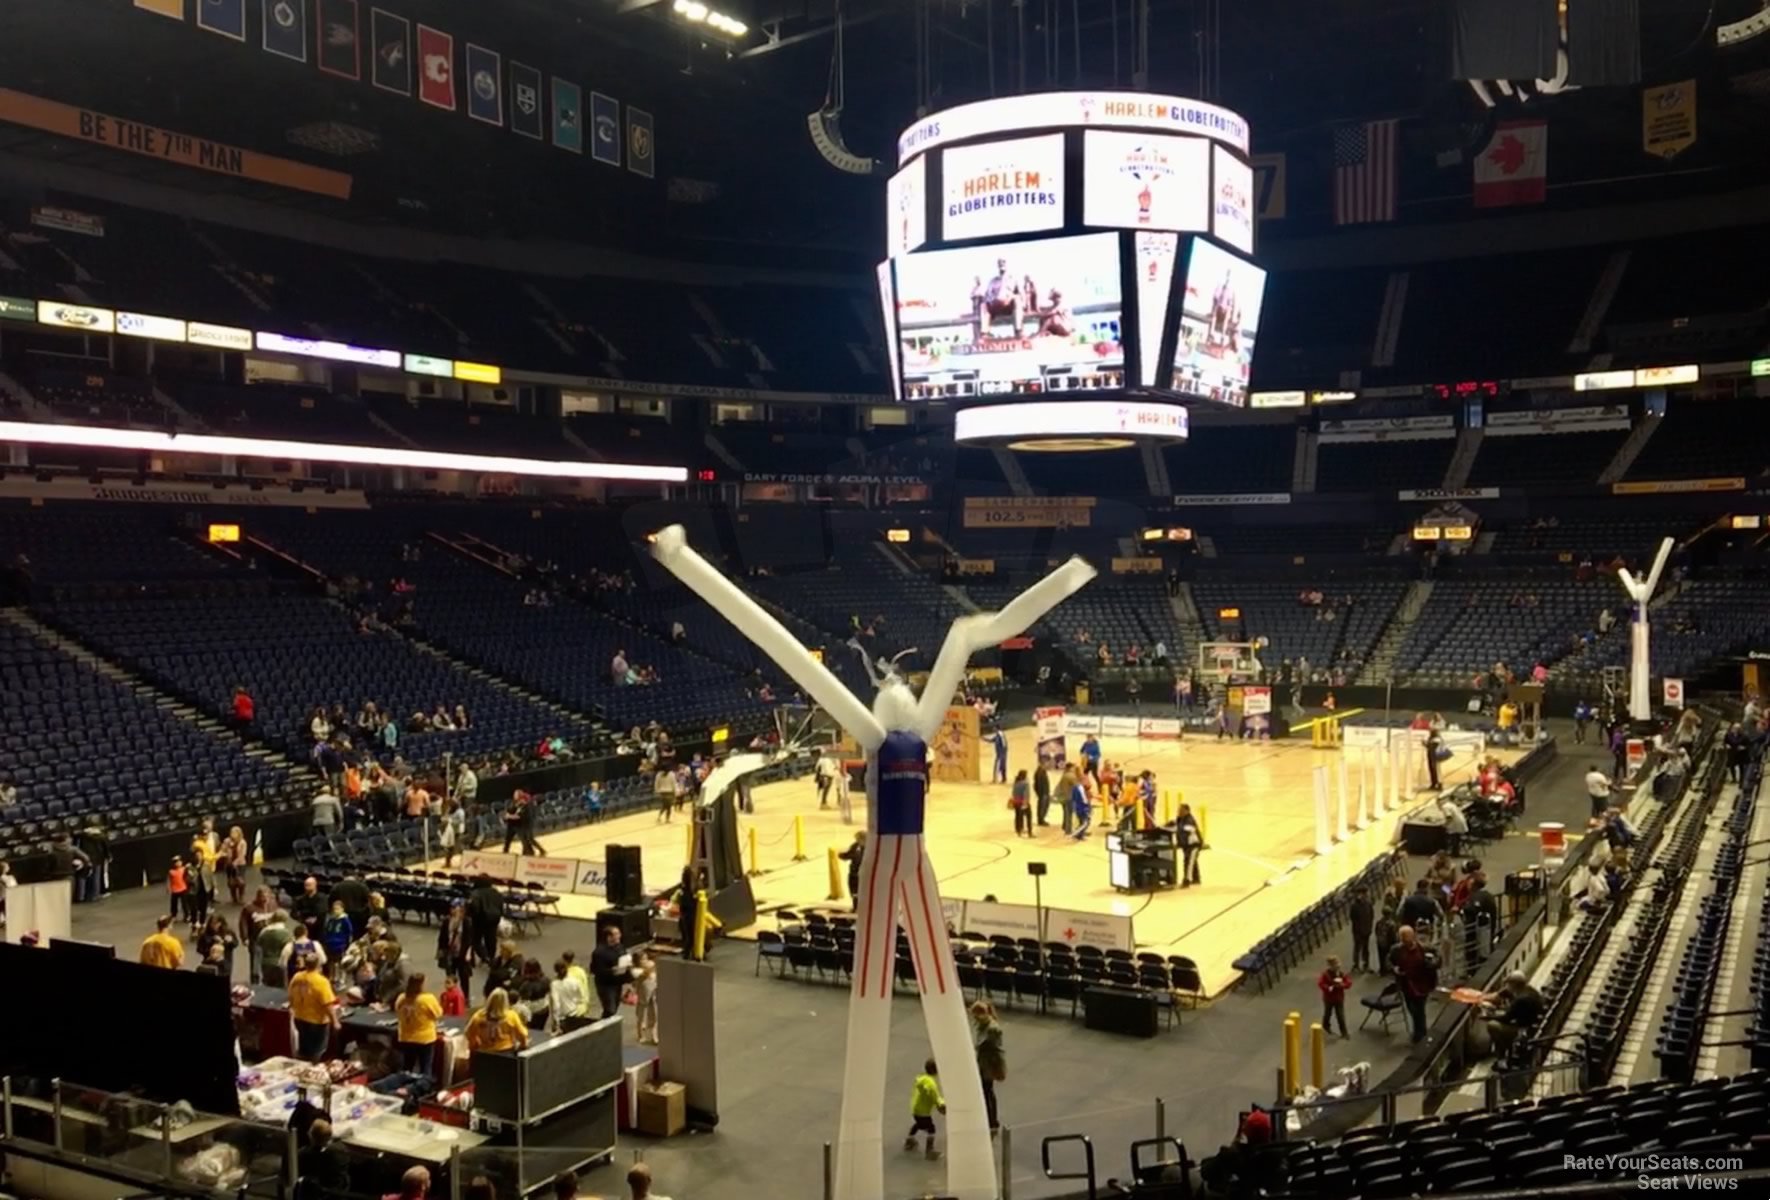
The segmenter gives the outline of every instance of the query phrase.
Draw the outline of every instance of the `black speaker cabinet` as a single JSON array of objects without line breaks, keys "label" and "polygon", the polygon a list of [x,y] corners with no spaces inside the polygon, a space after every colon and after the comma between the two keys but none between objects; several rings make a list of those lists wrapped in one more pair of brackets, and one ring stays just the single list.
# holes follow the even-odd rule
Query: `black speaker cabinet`
[{"label": "black speaker cabinet", "polygon": [[641,945],[651,942],[650,909],[646,904],[626,907],[612,907],[599,911],[596,916],[598,940],[600,945],[603,930],[610,925],[618,926],[621,930],[623,945]]},{"label": "black speaker cabinet", "polygon": [[612,907],[620,908],[642,904],[643,898],[641,847],[634,845],[607,844],[605,858],[605,872],[607,880],[607,900]]},{"label": "black speaker cabinet", "polygon": [[1102,986],[1087,988],[1083,994],[1085,1026],[1092,1029],[1151,1039],[1157,1035],[1160,1019],[1155,998],[1150,994],[1136,990]]}]

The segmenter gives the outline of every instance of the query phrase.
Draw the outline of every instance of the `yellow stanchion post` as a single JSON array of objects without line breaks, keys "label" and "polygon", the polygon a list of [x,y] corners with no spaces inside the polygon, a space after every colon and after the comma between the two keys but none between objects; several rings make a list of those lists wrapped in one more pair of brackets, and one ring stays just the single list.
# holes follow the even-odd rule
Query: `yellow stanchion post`
[{"label": "yellow stanchion post", "polygon": [[1297,1072],[1301,1066],[1297,1045],[1297,1016],[1286,1016],[1285,1021],[1285,1041],[1283,1041],[1283,1055],[1285,1055],[1285,1096],[1297,1096]]},{"label": "yellow stanchion post", "polygon": [[839,863],[838,852],[836,848],[832,846],[827,849],[829,881],[829,889],[828,900],[837,901],[845,898],[843,878]]},{"label": "yellow stanchion post", "polygon": [[1325,1068],[1325,1032],[1322,1025],[1318,1022],[1311,1025],[1311,1084],[1319,1092],[1324,1088]]},{"label": "yellow stanchion post", "polygon": [[704,961],[708,936],[711,929],[722,928],[723,924],[710,910],[707,895],[704,889],[697,892],[697,912],[696,927],[693,932],[695,957],[697,961]]},{"label": "yellow stanchion post", "polygon": [[794,843],[793,862],[800,862],[808,861],[805,849],[803,819],[801,815],[795,815],[793,821]]},{"label": "yellow stanchion post", "polygon": [[685,828],[685,863],[692,863],[694,856],[694,848],[695,832],[692,818]]},{"label": "yellow stanchion post", "polygon": [[1170,824],[1174,820],[1173,793],[1165,789],[1162,793],[1161,816],[1161,824]]},{"label": "yellow stanchion post", "polygon": [[1200,805],[1196,813],[1199,825],[1200,838],[1208,844],[1209,840],[1208,819],[1208,806]]},{"label": "yellow stanchion post", "polygon": [[759,848],[757,830],[752,826],[748,831],[749,868],[748,873],[751,877],[761,875],[759,864]]}]

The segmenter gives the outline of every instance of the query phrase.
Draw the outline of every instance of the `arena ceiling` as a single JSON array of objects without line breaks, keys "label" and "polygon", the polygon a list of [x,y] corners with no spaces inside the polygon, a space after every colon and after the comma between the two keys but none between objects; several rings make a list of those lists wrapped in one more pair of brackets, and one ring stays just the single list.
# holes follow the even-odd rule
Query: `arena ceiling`
[{"label": "arena ceiling", "polygon": [[[1404,155],[1426,164],[1479,141],[1495,116],[1449,77],[1443,0],[1151,0],[1141,12],[1132,0],[841,0],[757,0],[729,0],[711,7],[749,26],[735,39],[685,20],[673,0],[426,0],[421,19],[611,94],[655,114],[659,172],[653,181],[591,164],[342,80],[132,9],[128,0],[85,0],[75,21],[68,5],[6,5],[0,13],[0,75],[9,87],[351,172],[353,216],[485,234],[565,236],[644,249],[688,246],[703,256],[751,257],[760,243],[774,259],[874,254],[883,183],[836,172],[811,145],[805,118],[829,99],[833,66],[841,66],[843,138],[854,154],[888,160],[896,134],[917,112],[1022,88],[1131,85],[1139,56],[1134,30],[1146,21],[1149,87],[1218,100],[1251,117],[1257,150],[1284,150],[1300,179],[1325,168],[1332,122],[1404,117]],[[1705,90],[1703,140],[1664,177],[1698,188],[1764,177],[1770,34],[1722,49],[1714,31],[1759,11],[1765,0],[1641,0],[1649,82],[1696,78]],[[1536,97],[1527,109],[1552,121],[1557,167],[1581,178],[1637,181],[1650,167],[1639,155],[1639,96],[1630,88]],[[249,191],[274,201],[328,209],[336,203],[210,176],[0,124],[0,149],[165,180],[193,190]]]}]

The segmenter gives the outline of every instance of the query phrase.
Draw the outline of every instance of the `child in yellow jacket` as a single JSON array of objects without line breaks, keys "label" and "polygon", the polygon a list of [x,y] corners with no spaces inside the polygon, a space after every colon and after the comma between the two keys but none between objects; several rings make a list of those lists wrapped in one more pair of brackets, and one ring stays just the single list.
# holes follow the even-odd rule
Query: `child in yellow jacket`
[{"label": "child in yellow jacket", "polygon": [[917,1132],[925,1133],[925,1155],[930,1160],[938,1160],[942,1153],[935,1149],[936,1127],[933,1117],[936,1112],[945,1114],[946,1107],[938,1081],[935,1059],[927,1059],[924,1065],[924,1072],[916,1078],[912,1095],[912,1126],[905,1140],[904,1149],[911,1152],[915,1149]]}]

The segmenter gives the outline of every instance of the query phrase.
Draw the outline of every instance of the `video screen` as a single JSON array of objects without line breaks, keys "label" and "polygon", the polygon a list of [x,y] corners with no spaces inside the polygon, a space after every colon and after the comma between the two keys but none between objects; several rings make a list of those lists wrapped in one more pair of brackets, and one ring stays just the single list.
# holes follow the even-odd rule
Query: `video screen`
[{"label": "video screen", "polygon": [[941,235],[946,242],[1061,229],[1064,223],[1064,141],[1062,133],[954,148],[944,152],[942,162],[944,210]]},{"label": "video screen", "polygon": [[1203,231],[1209,226],[1210,200],[1208,142],[1202,139],[1089,129],[1084,136],[1083,220],[1087,225],[1148,230]]},{"label": "video screen", "polygon": [[895,324],[897,313],[893,267],[893,261],[889,258],[877,265],[876,271],[882,307],[881,312],[886,332],[886,342],[893,397],[900,396],[902,392],[902,383],[897,349],[892,344],[896,337]]},{"label": "video screen", "polygon": [[895,257],[915,250],[927,241],[926,199],[926,159],[918,159],[891,177],[887,185],[887,257]]},{"label": "video screen", "polygon": [[1187,267],[1170,389],[1221,403],[1245,408],[1248,400],[1249,379],[1266,278],[1266,271],[1202,239],[1193,238]]},{"label": "video screen", "polygon": [[942,399],[1109,389],[1124,387],[1123,305],[1118,234],[1100,233],[918,253],[897,260],[897,296],[904,393],[906,399]]},{"label": "video screen", "polygon": [[1158,375],[1162,338],[1171,307],[1171,291],[1180,235],[1172,233],[1140,232],[1134,236],[1136,286],[1138,293],[1137,311],[1139,384],[1153,386]]}]

